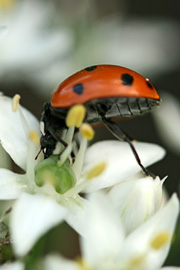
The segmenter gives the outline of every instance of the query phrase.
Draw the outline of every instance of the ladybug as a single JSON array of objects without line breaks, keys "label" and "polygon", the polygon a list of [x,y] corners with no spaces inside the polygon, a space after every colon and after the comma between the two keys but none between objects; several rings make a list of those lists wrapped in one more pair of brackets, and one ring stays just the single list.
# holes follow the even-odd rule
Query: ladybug
[{"label": "ladybug", "polygon": [[67,144],[61,139],[62,131],[66,128],[65,119],[68,111],[73,105],[82,104],[86,107],[86,114],[85,121],[91,124],[95,124],[103,122],[108,129],[113,133],[115,137],[122,141],[128,142],[133,152],[138,163],[146,175],[150,173],[144,168],[136,151],[130,139],[112,119],[114,118],[129,117],[143,114],[160,105],[160,98],[154,87],[147,78],[145,78],[136,72],[124,67],[112,65],[93,65],[95,66],[88,67],[72,75],[62,82],[55,90],[51,97],[50,102],[46,103],[44,106],[41,118],[41,130],[42,134],[41,139],[41,149],[44,154],[44,158],[48,158],[52,154],[57,142],[60,141],[66,148]]}]

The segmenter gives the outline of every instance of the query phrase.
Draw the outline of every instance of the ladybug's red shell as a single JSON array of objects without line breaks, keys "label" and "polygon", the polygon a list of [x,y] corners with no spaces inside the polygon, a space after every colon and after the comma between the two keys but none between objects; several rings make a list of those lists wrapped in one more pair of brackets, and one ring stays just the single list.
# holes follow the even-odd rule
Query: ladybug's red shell
[{"label": "ladybug's red shell", "polygon": [[121,97],[127,97],[144,98],[156,100],[161,100],[157,92],[149,80],[132,70],[123,67],[111,65],[99,65],[97,66],[93,66],[82,70],[76,73],[68,78],[59,85],[53,94],[51,100],[51,106],[58,108],[68,108],[74,105],[79,104],[83,104],[89,101],[100,98]]}]

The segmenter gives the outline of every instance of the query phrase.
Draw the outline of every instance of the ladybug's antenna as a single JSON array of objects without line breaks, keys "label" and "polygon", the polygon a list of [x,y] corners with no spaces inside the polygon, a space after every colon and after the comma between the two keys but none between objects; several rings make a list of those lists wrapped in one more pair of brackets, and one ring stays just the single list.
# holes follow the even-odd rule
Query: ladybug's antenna
[{"label": "ladybug's antenna", "polygon": [[41,147],[35,158],[36,161],[38,157],[42,150]]}]

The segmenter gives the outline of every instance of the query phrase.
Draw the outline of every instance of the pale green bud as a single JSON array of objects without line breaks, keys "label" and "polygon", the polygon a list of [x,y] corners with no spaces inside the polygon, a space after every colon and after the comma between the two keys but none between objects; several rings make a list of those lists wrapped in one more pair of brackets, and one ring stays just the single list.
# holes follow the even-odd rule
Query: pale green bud
[{"label": "pale green bud", "polygon": [[63,194],[73,187],[76,183],[76,178],[74,173],[70,165],[70,164],[69,160],[66,160],[63,164],[59,165],[58,160],[58,155],[53,155],[48,158],[44,160],[39,164],[36,166],[35,171],[35,181],[38,186],[41,187],[46,183],[48,182],[52,184],[57,192],[60,194]]}]

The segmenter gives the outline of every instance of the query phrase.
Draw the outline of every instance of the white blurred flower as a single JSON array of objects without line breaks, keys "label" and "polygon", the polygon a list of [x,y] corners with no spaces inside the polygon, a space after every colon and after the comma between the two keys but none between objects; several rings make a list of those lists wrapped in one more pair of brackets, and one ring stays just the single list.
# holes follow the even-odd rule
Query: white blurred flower
[{"label": "white blurred flower", "polygon": [[[43,0],[21,1],[11,0],[12,8],[9,8],[8,12],[2,12],[0,7],[0,24],[6,28],[6,30],[1,38],[0,49],[1,53],[0,58],[1,63],[0,74],[0,78],[9,78],[14,77],[20,74],[23,79],[29,80],[36,85],[40,86],[38,91],[41,95],[49,97],[51,91],[63,80],[70,75],[85,67],[97,64],[115,64],[128,67],[138,71],[146,76],[157,74],[164,71],[168,71],[176,67],[179,61],[177,56],[180,42],[179,35],[179,29],[175,22],[151,19],[145,20],[136,18],[132,20],[127,17],[124,20],[122,14],[120,19],[115,17],[110,17],[102,19],[96,19],[91,16],[97,12],[93,1],[79,1],[78,4],[60,3],[55,9],[54,2],[48,1],[45,5]],[[68,10],[70,5],[72,10]],[[77,6],[76,10],[73,5]]]},{"label": "white blurred flower", "polygon": [[24,270],[25,268],[24,264],[20,262],[15,262],[13,263],[5,263],[4,265],[0,266],[0,270]]},{"label": "white blurred flower", "polygon": [[[88,148],[84,159],[84,156],[87,145],[87,140],[83,137],[79,152],[77,153],[75,162],[70,168],[76,176],[76,185],[72,186],[63,194],[55,190],[55,186],[53,181],[51,181],[51,177],[46,177],[47,181],[41,188],[37,183],[35,176],[35,167],[41,158],[34,160],[40,148],[38,141],[39,132],[39,121],[28,111],[19,105],[17,113],[12,111],[12,99],[4,96],[0,96],[0,119],[1,125],[0,134],[0,138],[2,145],[17,165],[25,171],[25,174],[17,174],[5,169],[0,169],[0,200],[7,200],[18,199],[14,206],[13,212],[11,218],[11,228],[15,250],[18,255],[22,255],[26,254],[41,235],[64,219],[76,230],[81,234],[84,234],[84,216],[87,206],[87,201],[78,195],[80,191],[89,192],[111,186],[137,173],[140,169],[132,153],[128,144],[116,141],[111,141],[99,142]],[[156,145],[144,143],[136,143],[136,148],[142,159],[143,164],[147,166],[157,161],[163,157],[165,153],[164,149]],[[71,150],[72,144],[70,140],[69,146]],[[48,173],[52,172],[49,169]]]},{"label": "white blurred flower", "polygon": [[0,44],[0,60],[1,64],[0,73],[1,78],[8,76],[8,78],[21,75],[24,78],[33,80],[40,69],[48,69],[49,66],[53,67],[57,60],[60,61],[60,59],[66,56],[72,48],[74,40],[71,30],[62,26],[57,29],[51,29],[50,24],[48,29],[48,23],[54,15],[53,5],[49,2],[39,1],[34,0],[30,1],[26,0],[20,1],[13,1],[14,5],[6,13],[0,6],[0,24],[7,28],[4,32]]},{"label": "white blurred flower", "polygon": [[86,237],[81,239],[81,244],[82,260],[75,262],[56,256],[48,256],[44,263],[44,270],[49,269],[53,270],[57,269],[76,270],[80,269],[99,270],[99,269],[106,270],[122,270],[126,269],[131,270],[146,270],[177,269],[173,267],[167,268],[161,268],[168,254],[175,228],[179,212],[179,202],[176,195],[174,194],[165,206],[143,224],[126,237],[125,236],[123,227],[117,214],[108,200],[100,194],[93,193],[89,196],[90,206],[86,214],[86,222],[85,226],[86,232]]},{"label": "white blurred flower", "polygon": [[[160,73],[174,69],[179,63],[179,58],[177,57],[179,50],[180,41],[178,33],[179,33],[179,26],[175,23],[170,21],[156,20],[152,19],[146,20],[136,18],[132,20],[128,18],[118,20],[113,17],[109,17],[102,20],[94,20],[90,25],[92,26],[82,31],[80,37],[77,42],[78,46],[75,47],[69,56],[64,58],[61,62],[56,62],[56,65],[40,71],[42,76],[37,75],[37,80],[39,79],[39,83],[44,83],[44,87],[42,88],[43,94],[49,96],[49,92],[45,92],[44,90],[49,84],[49,89],[51,89],[50,85],[57,85],[68,76],[88,66],[99,64],[114,64],[127,67],[142,73],[145,77],[154,76]],[[40,82],[41,78],[43,78],[43,82]],[[170,58],[166,56],[170,54]]]},{"label": "white blurred flower", "polygon": [[[177,59],[178,48],[180,43],[177,33],[179,32],[178,25],[170,21],[156,20],[154,18],[150,19],[137,19],[139,18],[129,19],[127,16],[126,20],[109,19],[105,19],[101,21],[96,21],[90,32],[85,36],[83,41],[78,48],[77,61],[80,57],[84,60],[81,65],[89,65],[89,66],[100,63],[107,63],[125,66],[136,70],[145,74],[157,74],[160,72],[166,71],[173,68],[179,63],[179,59]],[[166,57],[169,53],[172,57]]]},{"label": "white blurred flower", "polygon": [[161,97],[163,101],[159,109],[152,113],[157,129],[158,132],[160,136],[166,145],[173,151],[178,154],[180,154],[180,103],[176,97],[168,93],[165,92],[161,94]]}]

